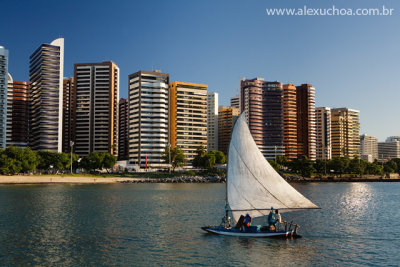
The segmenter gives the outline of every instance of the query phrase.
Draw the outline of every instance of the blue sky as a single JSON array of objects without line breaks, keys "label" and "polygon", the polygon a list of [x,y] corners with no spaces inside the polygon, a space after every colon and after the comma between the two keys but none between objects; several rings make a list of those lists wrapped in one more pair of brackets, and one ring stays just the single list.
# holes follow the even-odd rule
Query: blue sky
[{"label": "blue sky", "polygon": [[[399,114],[398,104],[400,97],[398,78],[400,73],[400,2],[359,0],[353,1],[314,0],[304,1],[297,0],[229,1],[86,1],[30,1],[0,0],[0,6],[4,9],[0,18],[0,44],[10,50],[9,70],[15,80],[28,80],[29,55],[42,43],[48,43],[59,37],[65,37],[65,76],[73,76],[73,63],[97,62],[112,60],[121,68],[121,97],[127,96],[128,75],[139,70],[159,69],[170,74],[171,80],[209,84],[209,90],[220,93],[220,104],[228,105],[230,97],[236,94],[240,78],[263,77],[267,80],[278,80],[284,83],[312,83],[316,89],[316,106],[348,107],[361,110],[361,132],[378,137],[382,141],[389,135],[400,135],[400,125],[397,118]],[[334,5],[338,8],[378,8],[385,7],[394,9],[393,16],[267,16],[265,8],[301,8],[305,5],[311,8],[328,8]]]}]

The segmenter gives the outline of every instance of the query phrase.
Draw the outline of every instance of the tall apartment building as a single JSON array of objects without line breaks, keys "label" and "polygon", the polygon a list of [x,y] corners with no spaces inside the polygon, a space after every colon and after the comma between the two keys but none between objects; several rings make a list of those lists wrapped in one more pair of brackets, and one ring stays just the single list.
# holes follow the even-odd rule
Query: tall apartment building
[{"label": "tall apartment building", "polygon": [[230,102],[230,106],[233,107],[234,107],[240,110],[240,104],[239,95],[235,95],[237,96],[231,97]]},{"label": "tall apartment building", "polygon": [[364,134],[360,136],[361,153],[361,157],[366,158],[371,158],[372,162],[374,159],[378,159],[378,139],[375,137]]},{"label": "tall apartment building", "polygon": [[341,157],[347,157],[352,158],[360,156],[360,130],[359,115],[359,111],[357,110],[346,108],[336,108],[331,110],[331,125],[332,147],[332,158]]},{"label": "tall apartment building", "polygon": [[221,151],[226,155],[228,154],[228,150],[230,142],[233,126],[236,121],[236,120],[240,114],[238,108],[234,107],[228,107],[220,106],[219,108],[218,127],[218,150]]},{"label": "tall apartment building", "polygon": [[162,158],[162,154],[168,144],[168,122],[169,74],[158,71],[151,72],[147,71],[140,71],[129,75],[129,160],[130,164],[137,165],[141,167],[158,167],[165,166]]},{"label": "tall apartment building", "polygon": [[208,94],[207,92],[207,141],[208,139],[207,147],[208,151],[217,150],[218,150],[218,93],[213,92],[209,92]]},{"label": "tall apartment building", "polygon": [[283,133],[284,141],[285,157],[288,159],[296,159],[298,156],[297,129],[298,125],[297,116],[297,98],[296,87],[292,84],[284,84],[283,87]]},{"label": "tall apartment building", "polygon": [[30,134],[29,139],[30,147],[35,150],[45,150],[55,152],[62,152],[62,128],[63,82],[64,50],[64,38],[59,38],[48,44],[42,44],[33,53],[30,57],[29,75],[30,83],[29,95],[30,103]]},{"label": "tall apartment building", "polygon": [[317,107],[316,110],[316,159],[332,159],[331,131],[331,109],[328,107]]},{"label": "tall apartment building", "polygon": [[93,152],[105,152],[118,156],[118,111],[119,89],[119,69],[117,65],[110,61],[99,63],[83,63],[74,65],[74,76],[76,91],[76,117],[75,152],[80,156],[85,156]]},{"label": "tall apartment building", "polygon": [[120,98],[119,105],[119,121],[118,119],[119,124],[118,151],[118,159],[121,160],[127,160],[129,159],[128,146],[129,142],[128,133],[128,111],[129,107],[128,103],[128,99],[124,98]]},{"label": "tall apartment building", "polygon": [[76,107],[76,93],[74,83],[74,77],[64,77],[63,82],[63,128],[62,147],[62,151],[67,153],[71,152],[71,147],[74,152],[75,134],[76,130],[75,129]]},{"label": "tall apartment building", "polygon": [[7,98],[8,76],[8,63],[9,51],[2,46],[0,46],[0,148],[5,148],[6,146],[6,132],[7,112]]},{"label": "tall apartment building", "polygon": [[307,156],[311,160],[316,160],[316,143],[315,108],[315,89],[309,84],[303,84],[296,87],[297,111],[297,120],[298,124],[297,129],[298,154],[299,156],[303,155]]},{"label": "tall apartment building", "polygon": [[8,76],[7,105],[7,114],[6,147],[10,146],[27,147],[29,138],[28,139],[29,129],[29,100],[28,102],[29,94],[29,83],[26,82],[14,81],[11,75],[9,73]]},{"label": "tall apartment building", "polygon": [[262,78],[258,78],[247,80],[244,77],[240,82],[240,106],[241,112],[245,112],[250,131],[259,149],[267,159],[273,159],[275,156],[284,155],[283,130],[283,94],[282,83],[278,82],[267,82]]},{"label": "tall apartment building", "polygon": [[186,159],[189,163],[193,160],[196,155],[196,150],[201,146],[207,149],[207,85],[203,84],[180,82],[170,82],[169,97],[169,141],[172,149],[177,146],[181,148],[185,155]]}]

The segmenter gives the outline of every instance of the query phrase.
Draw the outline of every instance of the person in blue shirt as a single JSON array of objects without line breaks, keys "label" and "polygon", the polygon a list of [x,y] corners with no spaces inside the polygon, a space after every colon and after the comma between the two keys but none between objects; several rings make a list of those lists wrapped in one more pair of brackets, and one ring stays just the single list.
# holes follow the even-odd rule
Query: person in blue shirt
[{"label": "person in blue shirt", "polygon": [[274,213],[274,211],[272,207],[271,206],[271,210],[268,216],[268,225],[271,229],[271,226],[274,226],[275,228],[276,221],[277,223],[276,217]]},{"label": "person in blue shirt", "polygon": [[251,225],[252,219],[249,214],[250,213],[246,213],[246,216],[245,216],[243,224],[244,224],[244,230],[246,231]]}]

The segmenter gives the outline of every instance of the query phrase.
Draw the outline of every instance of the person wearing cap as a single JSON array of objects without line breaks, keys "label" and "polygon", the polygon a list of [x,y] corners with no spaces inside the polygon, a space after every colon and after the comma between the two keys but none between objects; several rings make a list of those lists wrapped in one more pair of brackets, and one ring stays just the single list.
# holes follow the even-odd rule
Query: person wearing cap
[{"label": "person wearing cap", "polygon": [[244,229],[246,232],[247,228],[249,228],[251,225],[252,219],[249,214],[250,213],[246,213],[246,215],[244,219]]},{"label": "person wearing cap", "polygon": [[268,217],[268,223],[269,227],[274,226],[275,226],[276,222],[276,216],[275,216],[273,207],[272,206],[269,214]]}]

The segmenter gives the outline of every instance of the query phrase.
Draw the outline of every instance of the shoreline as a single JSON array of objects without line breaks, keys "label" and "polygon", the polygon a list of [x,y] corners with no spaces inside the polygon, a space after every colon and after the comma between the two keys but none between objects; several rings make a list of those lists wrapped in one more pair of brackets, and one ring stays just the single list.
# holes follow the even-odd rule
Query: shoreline
[{"label": "shoreline", "polygon": [[[95,177],[73,176],[60,176],[56,175],[42,176],[33,176],[16,175],[12,176],[0,176],[0,184],[4,185],[17,184],[102,184],[121,183],[125,184],[132,183],[226,183],[226,177],[212,177],[214,176],[206,177],[194,176],[184,177],[162,178],[139,178],[117,177]],[[363,178],[355,177],[351,178],[347,177],[327,178],[322,178],[318,177],[314,178],[298,178],[294,179],[291,177],[285,180],[290,183],[314,183],[318,182],[323,183],[352,182],[400,182],[400,179],[396,178],[385,178],[375,177]]]}]

